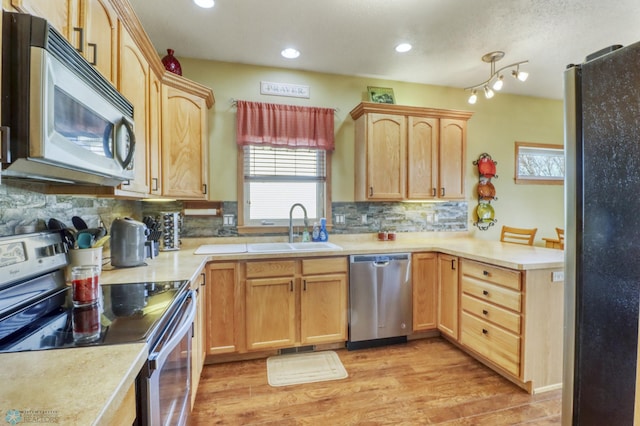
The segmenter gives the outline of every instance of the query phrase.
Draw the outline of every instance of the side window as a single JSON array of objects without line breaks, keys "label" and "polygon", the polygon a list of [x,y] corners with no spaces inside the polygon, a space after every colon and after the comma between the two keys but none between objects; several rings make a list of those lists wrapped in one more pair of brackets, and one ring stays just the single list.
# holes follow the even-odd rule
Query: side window
[{"label": "side window", "polygon": [[522,142],[515,142],[515,184],[563,184],[565,172],[564,149],[562,145],[556,145]]}]

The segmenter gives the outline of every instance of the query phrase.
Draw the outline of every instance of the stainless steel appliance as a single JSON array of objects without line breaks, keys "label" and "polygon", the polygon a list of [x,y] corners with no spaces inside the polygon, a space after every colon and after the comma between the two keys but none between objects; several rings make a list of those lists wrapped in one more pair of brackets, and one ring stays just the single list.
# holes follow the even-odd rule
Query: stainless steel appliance
[{"label": "stainless steel appliance", "polygon": [[117,218],[112,222],[111,229],[111,265],[117,267],[132,267],[145,265],[145,261],[146,257],[154,258],[154,251],[147,248],[151,247],[152,241],[148,240],[149,231],[144,223],[126,217],[124,218]]},{"label": "stainless steel appliance", "polygon": [[9,138],[2,142],[2,176],[9,178],[24,178],[67,183],[82,183],[114,186],[133,178],[135,141],[133,106],[46,21],[34,16],[3,11],[2,58],[2,109],[1,124]]},{"label": "stainless steel appliance", "polygon": [[406,336],[412,332],[412,296],[411,273],[411,255],[407,253],[377,255],[350,255],[350,261],[349,338],[347,344],[348,349],[356,349],[393,343],[406,342]]},{"label": "stainless steel appliance", "polygon": [[[0,238],[0,352],[30,351],[140,342],[146,342],[150,348],[147,362],[139,374],[136,385],[137,401],[137,423],[143,425],[183,425],[187,422],[191,388],[191,352],[192,324],[196,310],[194,294],[187,281],[171,281],[102,285],[102,301],[91,307],[74,308],[70,302],[69,289],[65,283],[63,271],[67,263],[66,247],[59,232],[47,232]],[[78,337],[78,331],[99,330],[93,338]]]},{"label": "stainless steel appliance", "polygon": [[567,425],[634,425],[634,413],[640,389],[636,388],[638,349],[638,321],[640,297],[640,222],[637,217],[640,207],[640,120],[640,42],[626,47],[615,46],[589,55],[581,65],[570,65],[565,73],[565,140],[566,162],[565,201],[565,332],[562,424]]}]

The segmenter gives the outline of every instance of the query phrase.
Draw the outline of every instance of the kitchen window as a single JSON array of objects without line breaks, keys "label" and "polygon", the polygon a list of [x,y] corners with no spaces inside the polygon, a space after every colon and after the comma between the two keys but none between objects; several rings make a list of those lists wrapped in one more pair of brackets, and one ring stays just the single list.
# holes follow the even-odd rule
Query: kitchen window
[{"label": "kitchen window", "polygon": [[[295,203],[300,203],[305,206],[310,224],[325,216],[326,209],[327,165],[328,151],[317,149],[293,149],[264,146],[246,145],[242,150],[243,171],[242,175],[243,197],[243,226],[288,226],[290,208]],[[303,213],[301,209],[295,209],[293,215],[295,224],[302,225]]]},{"label": "kitchen window", "polygon": [[515,142],[515,184],[563,184],[565,171],[564,150],[562,145],[557,145],[523,142]]},{"label": "kitchen window", "polygon": [[[289,215],[293,204],[300,203],[305,207],[309,226],[322,217],[331,218],[330,171],[331,153],[334,149],[334,110],[330,108],[310,107],[243,101],[237,100],[236,140],[238,147],[238,227],[244,233],[280,233],[286,231],[289,224]],[[304,212],[299,207],[292,211],[295,227],[303,226]]]}]

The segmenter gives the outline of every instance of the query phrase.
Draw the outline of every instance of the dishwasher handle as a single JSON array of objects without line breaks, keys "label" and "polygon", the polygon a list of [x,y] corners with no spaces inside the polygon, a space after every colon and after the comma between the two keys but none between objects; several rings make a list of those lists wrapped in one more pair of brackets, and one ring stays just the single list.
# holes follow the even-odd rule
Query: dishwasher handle
[{"label": "dishwasher handle", "polygon": [[372,262],[373,266],[379,268],[388,266],[390,264],[390,260],[386,259],[387,260],[375,260]]}]

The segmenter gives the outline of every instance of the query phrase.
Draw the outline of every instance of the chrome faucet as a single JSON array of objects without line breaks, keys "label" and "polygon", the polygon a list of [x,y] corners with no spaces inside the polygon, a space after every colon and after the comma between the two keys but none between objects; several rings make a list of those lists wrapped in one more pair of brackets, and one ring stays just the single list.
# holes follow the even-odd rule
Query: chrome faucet
[{"label": "chrome faucet", "polygon": [[289,243],[293,243],[293,221],[292,217],[293,211],[296,206],[298,206],[303,209],[304,215],[304,223],[305,227],[308,227],[308,223],[307,212],[305,208],[302,204],[298,203],[294,203],[291,207],[289,215]]}]

